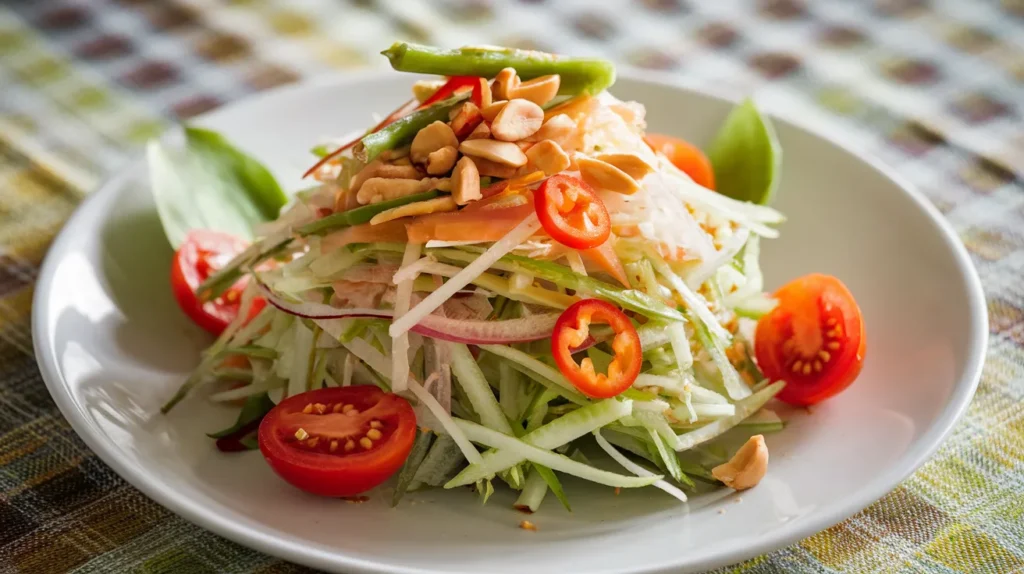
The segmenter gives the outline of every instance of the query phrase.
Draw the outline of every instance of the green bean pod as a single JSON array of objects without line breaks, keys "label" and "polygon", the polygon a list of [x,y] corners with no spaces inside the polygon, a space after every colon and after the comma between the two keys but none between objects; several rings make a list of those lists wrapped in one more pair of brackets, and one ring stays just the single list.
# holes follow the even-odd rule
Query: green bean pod
[{"label": "green bean pod", "polygon": [[426,108],[415,111],[395,121],[376,132],[366,135],[354,149],[353,154],[359,159],[368,163],[385,151],[397,148],[410,143],[418,132],[435,121],[447,122],[451,111],[465,99],[467,95],[460,95],[443,101]]},{"label": "green bean pod", "polygon": [[513,67],[522,81],[556,73],[560,77],[559,95],[598,94],[615,82],[615,66],[607,60],[569,57],[534,51],[505,48],[466,47],[455,49],[443,49],[415,44],[397,42],[381,53],[389,59],[393,69],[398,71],[453,76],[477,76],[491,78],[507,67]]}]

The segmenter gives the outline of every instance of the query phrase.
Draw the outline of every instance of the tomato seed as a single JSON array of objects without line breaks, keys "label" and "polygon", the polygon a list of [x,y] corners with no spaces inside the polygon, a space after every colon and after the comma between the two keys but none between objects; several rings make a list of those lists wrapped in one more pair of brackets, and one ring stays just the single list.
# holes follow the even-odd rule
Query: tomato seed
[{"label": "tomato seed", "polygon": [[337,413],[341,412],[346,405],[344,403],[338,402],[340,403],[335,404],[332,410],[333,413]]},{"label": "tomato seed", "polygon": [[381,431],[376,429],[370,429],[366,434],[367,437],[373,440],[379,440],[382,436]]},{"label": "tomato seed", "polygon": [[312,403],[308,403],[303,409],[302,412],[305,414],[310,414],[312,413],[313,407]]},{"label": "tomato seed", "polygon": [[371,421],[370,425],[372,429],[379,429],[383,427],[383,425],[380,421],[374,420],[372,421]]},{"label": "tomato seed", "polygon": [[313,437],[307,441],[307,446],[311,448],[315,448],[318,445],[319,441],[319,437]]},{"label": "tomato seed", "polygon": [[325,413],[327,409],[326,405],[320,403],[316,403],[313,407],[314,410],[319,414],[323,414]]},{"label": "tomato seed", "polygon": [[338,443],[336,440],[332,440],[329,446],[329,448],[330,452],[334,452],[336,451],[338,447]]},{"label": "tomato seed", "polygon": [[363,448],[368,450],[368,449],[372,448],[373,445],[372,440],[366,437],[362,437],[359,442],[360,446]]},{"label": "tomato seed", "polygon": [[351,440],[348,440],[345,445],[344,448],[345,451],[348,452],[352,451],[355,447],[355,443]]}]

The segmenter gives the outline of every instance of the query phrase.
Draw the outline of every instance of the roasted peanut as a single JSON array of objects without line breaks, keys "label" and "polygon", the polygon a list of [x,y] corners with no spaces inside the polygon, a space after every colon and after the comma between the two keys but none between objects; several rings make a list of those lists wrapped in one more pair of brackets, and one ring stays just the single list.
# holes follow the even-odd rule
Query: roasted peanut
[{"label": "roasted peanut", "polygon": [[525,153],[528,159],[528,166],[534,167],[543,171],[546,176],[554,175],[563,171],[569,167],[570,163],[570,158],[558,144],[551,140],[545,140],[536,144]]},{"label": "roasted peanut", "polygon": [[414,97],[421,103],[428,99],[431,96],[441,87],[447,82],[444,80],[419,80],[413,84],[413,88],[412,88]]},{"label": "roasted peanut", "polygon": [[499,140],[511,142],[519,141],[536,133],[542,126],[544,113],[540,106],[528,100],[522,99],[512,99],[500,111],[492,122],[490,127],[493,137]]},{"label": "roasted peanut", "polygon": [[560,84],[560,75],[546,75],[525,82],[521,82],[510,96],[529,100],[538,105],[543,106],[553,99],[557,94]]},{"label": "roasted peanut", "polygon": [[513,98],[513,92],[520,84],[520,80],[514,68],[509,67],[501,70],[496,76],[491,86],[493,97],[499,100],[509,100]]},{"label": "roasted peanut", "polygon": [[389,165],[378,159],[368,164],[353,177],[349,184],[349,190],[353,193],[357,193],[365,181],[371,178],[400,179],[419,179],[423,174],[416,168],[410,165]]},{"label": "roasted peanut", "polygon": [[454,132],[448,124],[440,121],[435,121],[418,132],[411,143],[410,156],[414,163],[425,163],[429,154],[446,146],[457,147],[459,144]]},{"label": "roasted peanut", "polygon": [[[517,168],[511,166],[498,163],[481,157],[474,157],[473,160],[481,176],[485,176],[506,179],[513,177],[517,174]],[[474,141],[490,141],[488,140],[471,140]]]},{"label": "roasted peanut", "polygon": [[457,205],[465,205],[471,201],[477,200],[481,198],[480,179],[480,173],[474,161],[469,157],[463,157],[458,162],[452,174],[452,195]]},{"label": "roasted peanut", "polygon": [[516,144],[510,142],[481,139],[463,141],[458,150],[467,155],[492,161],[499,164],[514,167],[519,167],[525,164],[527,160],[526,156]]},{"label": "roasted peanut", "polygon": [[568,115],[560,114],[552,117],[543,123],[540,129],[529,137],[525,138],[528,141],[535,141],[552,140],[559,144],[563,149],[570,149],[574,146],[571,145],[576,138],[578,130],[576,122],[572,120]]},{"label": "roasted peanut", "polygon": [[357,200],[362,205],[371,204],[437,189],[443,191],[450,191],[450,180],[446,178],[427,178],[419,180],[409,179],[397,179],[371,178],[366,181],[358,191]]},{"label": "roasted peanut", "polygon": [[447,173],[454,167],[458,157],[458,152],[456,148],[451,146],[447,146],[429,154],[426,167],[427,173],[431,175],[441,175]]},{"label": "roasted peanut", "polygon": [[769,460],[768,450],[762,435],[756,435],[751,437],[735,454],[729,461],[712,469],[712,475],[727,486],[736,490],[744,490],[757,485],[766,473]]},{"label": "roasted peanut", "polygon": [[457,209],[457,205],[451,196],[444,196],[404,205],[386,210],[374,216],[370,221],[370,225],[377,225],[389,221],[405,217],[441,212],[453,211]]},{"label": "roasted peanut", "polygon": [[639,184],[631,177],[621,170],[605,162],[592,158],[578,155],[574,158],[584,181],[597,189],[603,189],[627,195],[631,195],[640,189]]},{"label": "roasted peanut", "polygon": [[466,138],[467,140],[482,139],[486,139],[490,138],[491,134],[490,128],[487,123],[481,123],[478,125],[473,130]]},{"label": "roasted peanut", "polygon": [[631,177],[635,180],[639,180],[649,173],[653,171],[653,168],[637,154],[627,153],[606,153],[596,155],[594,158],[605,162],[619,169]]},{"label": "roasted peanut", "polygon": [[497,100],[488,105],[481,108],[481,113],[484,119],[488,122],[493,122],[494,120],[504,107],[508,104],[508,100]]}]

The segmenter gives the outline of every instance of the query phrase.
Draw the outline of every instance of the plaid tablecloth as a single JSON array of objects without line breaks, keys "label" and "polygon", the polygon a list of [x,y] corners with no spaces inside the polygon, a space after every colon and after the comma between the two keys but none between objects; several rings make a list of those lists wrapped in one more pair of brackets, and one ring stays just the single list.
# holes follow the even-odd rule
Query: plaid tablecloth
[{"label": "plaid tablecloth", "polygon": [[699,0],[594,1],[586,0],[237,0],[230,2],[191,0],[6,0],[0,7],[0,572],[285,572],[305,570],[233,544],[168,512],[122,481],[78,440],[46,392],[33,358],[28,325],[33,283],[47,246],[75,206],[105,176],[139,153],[141,144],[168,124],[258,91],[332,70],[385,64],[375,53],[396,38],[448,45],[491,43],[606,56],[627,64],[675,72],[795,107],[821,129],[876,155],[919,186],[951,222],[970,251],[986,289],[992,334],[983,380],[966,417],[936,456],[895,491],[857,516],[788,548],[724,570],[733,572],[951,572],[1004,574],[1024,571],[1024,124],[1024,0],[735,1]]}]

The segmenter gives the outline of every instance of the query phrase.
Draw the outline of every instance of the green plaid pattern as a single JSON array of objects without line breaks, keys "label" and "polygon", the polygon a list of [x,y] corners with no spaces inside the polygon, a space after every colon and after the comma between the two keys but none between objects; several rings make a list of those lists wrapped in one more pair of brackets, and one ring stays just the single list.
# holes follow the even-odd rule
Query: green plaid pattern
[{"label": "green plaid pattern", "polygon": [[305,569],[247,550],[176,517],[123,482],[79,441],[46,393],[32,355],[29,321],[33,284],[46,247],[79,201],[106,175],[140,152],[141,143],[167,125],[252,93],[332,69],[384,65],[375,53],[393,38],[452,45],[472,43],[503,44],[609,57],[631,65],[670,71],[736,91],[753,91],[776,107],[792,106],[822,130],[877,156],[921,188],[959,232],[983,279],[990,313],[991,343],[980,388],[965,418],[937,455],[889,495],[859,514],[792,547],[727,568],[719,572],[1023,573],[1024,569],[1024,127],[1024,4],[1021,0],[719,1],[652,0],[592,2],[585,0],[237,0],[219,3],[190,0],[9,1],[0,6],[0,572],[301,572]]}]

